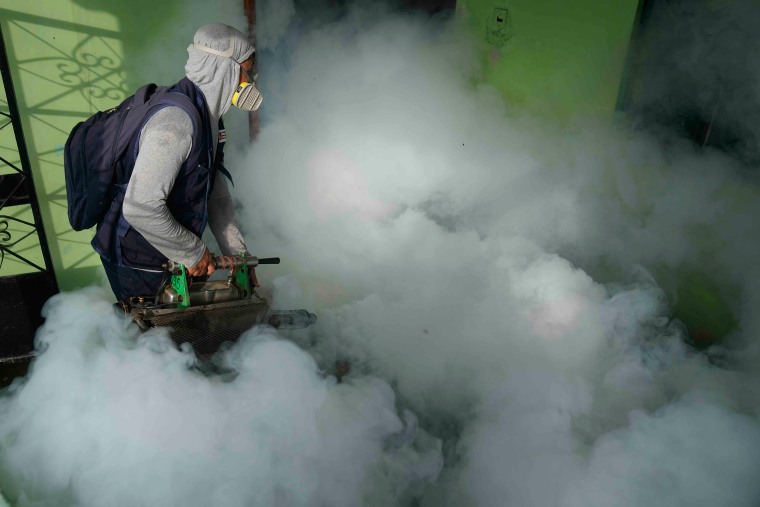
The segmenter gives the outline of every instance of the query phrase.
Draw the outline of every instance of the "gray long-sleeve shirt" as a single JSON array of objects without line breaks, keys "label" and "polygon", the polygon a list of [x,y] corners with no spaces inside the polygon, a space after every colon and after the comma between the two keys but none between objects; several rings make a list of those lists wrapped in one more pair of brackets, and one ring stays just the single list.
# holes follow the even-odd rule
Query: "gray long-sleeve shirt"
[{"label": "gray long-sleeve shirt", "polygon": [[[161,110],[151,117],[141,131],[138,156],[127,189],[123,206],[124,217],[144,238],[169,259],[192,267],[199,262],[205,250],[205,245],[202,240],[177,222],[167,207],[166,200],[171,191],[182,165],[189,155],[192,147],[192,120],[180,107],[171,106]],[[224,177],[217,172],[208,204],[209,225],[224,255],[233,255],[247,250],[236,221],[233,203]],[[211,139],[216,139],[216,124],[214,128],[214,135]]]}]

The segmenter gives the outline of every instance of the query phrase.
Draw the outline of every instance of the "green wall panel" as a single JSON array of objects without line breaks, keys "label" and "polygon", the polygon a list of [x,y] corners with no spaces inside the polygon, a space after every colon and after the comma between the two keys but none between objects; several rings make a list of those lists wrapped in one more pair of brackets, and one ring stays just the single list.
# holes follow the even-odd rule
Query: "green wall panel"
[{"label": "green wall panel", "polygon": [[481,44],[484,66],[484,79],[498,88],[509,101],[539,114],[564,118],[574,115],[609,115],[615,108],[628,47],[639,0],[458,0],[457,9],[476,33]]},{"label": "green wall panel", "polygon": [[[11,67],[11,72],[20,112],[36,190],[58,280],[62,288],[71,288],[92,283],[98,279],[99,264],[88,245],[91,231],[76,232],[70,229],[66,216],[65,189],[62,168],[62,149],[68,133],[76,122],[124,96],[119,68],[122,47],[117,19],[108,13],[88,11],[71,2],[40,1],[16,2],[2,0],[0,4],[0,16]],[[1,274],[10,274],[11,266],[5,266]]]}]

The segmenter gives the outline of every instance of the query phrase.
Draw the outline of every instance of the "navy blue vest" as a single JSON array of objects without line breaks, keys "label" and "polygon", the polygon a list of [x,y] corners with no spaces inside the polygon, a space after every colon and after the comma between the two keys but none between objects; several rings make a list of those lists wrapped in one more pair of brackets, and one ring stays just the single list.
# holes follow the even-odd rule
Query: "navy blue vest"
[{"label": "navy blue vest", "polygon": [[[142,123],[135,133],[127,151],[117,164],[114,198],[108,211],[98,224],[92,246],[103,258],[117,265],[159,271],[167,259],[127,222],[122,213],[123,202],[127,187],[138,154],[140,131],[151,116],[164,107],[173,106],[181,107],[191,118],[193,126],[192,148],[188,158],[183,164],[166,201],[168,209],[178,222],[200,238],[207,222],[207,202],[212,189],[217,170],[221,165],[223,144],[217,144],[216,160],[212,160],[213,142],[208,109],[203,95],[199,88],[186,77],[174,85],[160,90]],[[224,127],[220,120],[220,131]]]}]

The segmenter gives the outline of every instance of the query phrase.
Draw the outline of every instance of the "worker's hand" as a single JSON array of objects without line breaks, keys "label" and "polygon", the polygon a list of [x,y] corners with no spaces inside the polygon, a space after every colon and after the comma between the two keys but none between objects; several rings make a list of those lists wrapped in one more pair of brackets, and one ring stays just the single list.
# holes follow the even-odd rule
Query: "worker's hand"
[{"label": "worker's hand", "polygon": [[187,274],[194,277],[207,276],[212,274],[215,270],[213,256],[210,252],[208,248],[206,248],[202,257],[198,263],[194,266],[186,268]]}]

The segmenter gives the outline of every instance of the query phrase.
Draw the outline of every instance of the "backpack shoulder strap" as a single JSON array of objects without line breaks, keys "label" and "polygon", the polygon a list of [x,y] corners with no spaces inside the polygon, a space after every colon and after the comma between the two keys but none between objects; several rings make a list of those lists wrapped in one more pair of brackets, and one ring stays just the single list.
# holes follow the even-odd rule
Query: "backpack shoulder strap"
[{"label": "backpack shoulder strap", "polygon": [[159,87],[154,83],[149,83],[142,86],[135,91],[133,98],[133,106],[137,107],[148,102],[156,93]]},{"label": "backpack shoulder strap", "polygon": [[171,91],[158,95],[153,105],[162,107],[171,106],[179,107],[189,115],[193,123],[193,127],[197,130],[202,129],[202,121],[201,114],[196,106],[191,99],[182,93]]},{"label": "backpack shoulder strap", "polygon": [[[138,135],[134,136],[133,146],[131,147],[133,160],[136,160],[139,149],[139,133],[153,115],[163,108],[173,106],[178,107],[187,113],[190,118],[193,127],[192,140],[193,151],[203,145],[202,138],[204,132],[202,115],[191,99],[186,95],[180,92],[170,91],[164,87],[159,87],[143,105],[143,112],[139,123],[134,130]],[[145,87],[143,87],[137,91],[142,92]],[[135,97],[137,101],[138,94],[136,92]]]}]

